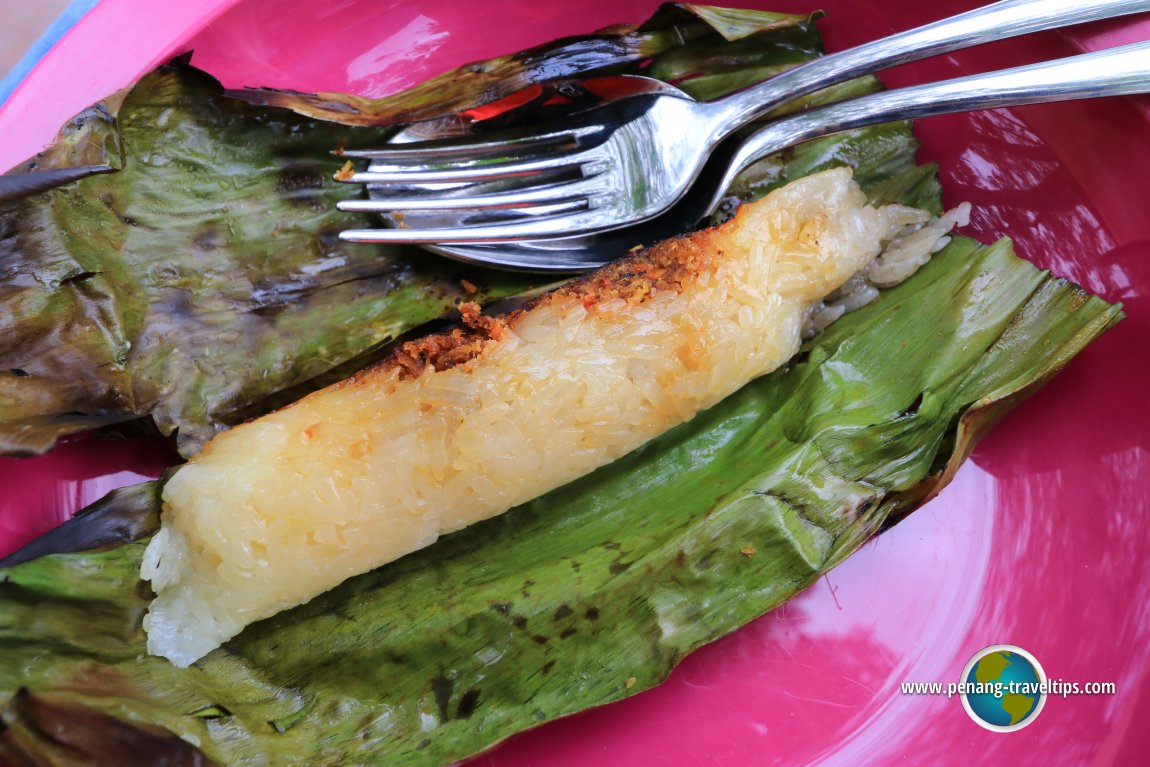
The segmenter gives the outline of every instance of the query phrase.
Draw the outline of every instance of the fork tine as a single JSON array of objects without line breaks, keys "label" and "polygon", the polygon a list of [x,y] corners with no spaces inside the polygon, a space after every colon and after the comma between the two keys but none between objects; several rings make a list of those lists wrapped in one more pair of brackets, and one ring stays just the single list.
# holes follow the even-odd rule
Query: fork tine
[{"label": "fork tine", "polygon": [[393,198],[377,197],[370,199],[341,201],[336,205],[340,210],[352,212],[432,211],[528,208],[586,198],[591,193],[601,189],[602,184],[592,179],[583,179],[576,181],[529,187],[525,189],[488,194],[453,195],[431,194],[409,196],[397,195]]},{"label": "fork tine", "polygon": [[584,177],[590,177],[603,172],[607,167],[600,159],[592,156],[572,158],[557,156],[538,160],[519,161],[477,166],[411,170],[371,170],[358,172],[345,179],[339,179],[347,183],[374,184],[392,184],[481,182],[567,172],[582,171]]},{"label": "fork tine", "polygon": [[343,150],[337,153],[344,157],[377,160],[391,164],[424,163],[457,159],[483,159],[499,155],[508,157],[557,152],[577,148],[579,139],[587,131],[566,130],[557,132],[498,140],[480,139],[465,141],[449,139],[401,144],[377,149],[357,150]]},{"label": "fork tine", "polygon": [[347,230],[340,232],[339,237],[346,241],[366,243],[492,243],[528,239],[538,239],[562,235],[566,237],[597,232],[610,227],[603,224],[600,218],[589,215],[595,207],[593,200],[586,198],[577,201],[536,208],[542,214],[518,220],[449,228],[398,228]]}]

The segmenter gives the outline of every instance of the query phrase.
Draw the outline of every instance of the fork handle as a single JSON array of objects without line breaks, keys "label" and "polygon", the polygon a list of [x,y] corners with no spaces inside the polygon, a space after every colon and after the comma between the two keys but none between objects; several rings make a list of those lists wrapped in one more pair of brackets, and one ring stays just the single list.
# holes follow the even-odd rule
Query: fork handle
[{"label": "fork handle", "polygon": [[707,213],[714,212],[730,184],[739,172],[763,156],[811,139],[847,130],[900,120],[993,108],[1108,96],[1150,93],[1150,40],[1096,52],[1042,63],[873,94],[784,117],[769,124],[744,140],[730,163]]},{"label": "fork handle", "polygon": [[813,60],[740,92],[711,103],[714,110],[714,136],[721,138],[769,112],[781,104],[852,78],[913,61],[1019,35],[1150,10],[1150,0],[1002,0],[996,3]]}]

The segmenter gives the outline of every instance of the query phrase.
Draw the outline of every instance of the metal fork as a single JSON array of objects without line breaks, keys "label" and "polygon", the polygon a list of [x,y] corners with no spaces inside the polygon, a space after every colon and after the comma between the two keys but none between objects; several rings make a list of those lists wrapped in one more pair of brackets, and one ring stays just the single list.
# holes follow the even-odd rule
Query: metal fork
[{"label": "metal fork", "polygon": [[878,93],[784,117],[770,123],[744,139],[734,139],[721,145],[689,191],[667,211],[644,222],[588,236],[487,244],[435,244],[428,249],[462,261],[511,269],[570,272],[595,268],[621,256],[637,245],[647,245],[687,231],[719,208],[736,175],[760,158],[804,141],[847,130],[903,119],[914,119],[964,111],[1098,97],[1150,93],[1150,40],[1044,63]]},{"label": "metal fork", "polygon": [[343,239],[362,242],[481,243],[540,239],[603,232],[644,222],[667,210],[687,193],[714,149],[733,132],[785,102],[857,76],[907,62],[1029,32],[1150,10],[1150,0],[1003,0],[992,5],[810,62],[717,102],[698,102],[663,84],[651,92],[610,102],[549,128],[520,128],[469,140],[434,141],[375,150],[345,151],[346,156],[372,159],[369,170],[351,175],[349,182],[367,184],[371,199],[340,203],[341,209],[359,211],[446,211],[453,214],[452,226],[434,227],[406,225],[400,228],[351,230],[340,233]]}]

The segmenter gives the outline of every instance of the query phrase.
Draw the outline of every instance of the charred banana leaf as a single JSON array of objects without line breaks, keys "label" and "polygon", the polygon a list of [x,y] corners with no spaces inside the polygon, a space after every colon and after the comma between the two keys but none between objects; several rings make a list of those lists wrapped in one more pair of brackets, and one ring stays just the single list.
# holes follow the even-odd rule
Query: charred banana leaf
[{"label": "charred banana leaf", "polygon": [[397,95],[374,99],[339,93],[309,93],[271,89],[230,90],[229,95],[255,104],[289,108],[300,114],[349,125],[384,126],[433,120],[446,114],[466,112],[549,81],[601,74],[639,73],[679,85],[696,97],[705,97],[704,92],[694,90],[689,81],[707,75],[718,79],[718,85],[709,89],[710,96],[724,95],[810,58],[822,49],[814,22],[824,14],[798,15],[668,2],[643,24],[618,24],[585,36],[564,38],[510,55],[465,64]]},{"label": "charred banana leaf", "polygon": [[[163,434],[178,429],[182,450],[189,450],[275,392],[306,381],[448,311],[466,294],[455,266],[414,251],[357,247],[337,240],[338,230],[367,222],[333,208],[353,191],[332,181],[330,152],[340,140],[329,125],[224,99],[216,81],[179,62],[149,75],[122,97],[114,120],[108,108],[89,109],[30,172],[0,177],[0,184],[55,178],[44,166],[68,161],[57,170],[94,173],[70,184],[0,202],[0,453],[42,453],[60,434],[151,414]],[[471,270],[467,275],[480,300],[520,291],[528,284],[522,277]]]}]

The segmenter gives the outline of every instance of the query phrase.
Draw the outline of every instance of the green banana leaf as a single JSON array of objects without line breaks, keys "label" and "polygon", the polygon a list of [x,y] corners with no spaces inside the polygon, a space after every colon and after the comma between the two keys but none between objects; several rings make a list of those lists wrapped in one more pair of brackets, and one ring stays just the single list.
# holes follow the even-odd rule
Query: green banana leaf
[{"label": "green banana leaf", "polygon": [[[427,322],[448,316],[462,298],[484,302],[534,289],[540,279],[464,267],[414,249],[342,244],[334,233],[371,222],[335,209],[336,202],[359,192],[330,179],[341,162],[327,155],[342,144],[375,145],[381,129],[351,127],[228,99],[216,81],[179,60],[77,116],[45,153],[0,179],[0,454],[27,455],[45,452],[64,434],[148,418],[162,434],[177,434],[179,452],[189,456],[217,431],[272,409],[373,361],[390,341]],[[565,40],[506,59],[533,71],[529,79],[607,72],[643,72],[675,81],[699,97],[714,97],[821,53],[821,43],[811,18],[695,6],[664,6],[648,24],[581,39],[580,45],[598,44],[596,56],[573,55],[584,49]],[[836,136],[783,153],[749,170],[736,193],[748,199],[803,173],[835,164],[851,164],[875,200],[899,199],[937,210],[937,184],[930,171],[912,165],[916,145],[906,124]],[[380,102],[393,112],[434,95],[439,106],[420,115],[434,118],[476,96],[469,79],[438,82]],[[810,97],[800,104],[845,97],[880,86],[866,78]],[[510,87],[523,85],[525,75],[503,73]]]},{"label": "green banana leaf", "polygon": [[[683,426],[587,477],[373,572],[352,579],[308,604],[256,624],[187,670],[146,654],[140,623],[149,595],[137,576],[144,541],[115,544],[102,551],[46,555],[0,571],[0,696],[13,698],[1,713],[0,754],[18,764],[111,764],[108,748],[172,749],[164,730],[198,745],[205,757],[228,765],[442,765],[481,751],[514,732],[651,688],[691,650],[726,634],[797,594],[869,539],[939,492],[986,428],[1122,316],[1120,310],[1016,258],[1007,240],[989,247],[958,238],[915,276],[807,343],[789,366],[751,384]],[[155,527],[155,485],[146,485],[103,507],[138,519],[137,534]],[[97,726],[116,734],[109,746],[91,732]]]}]

